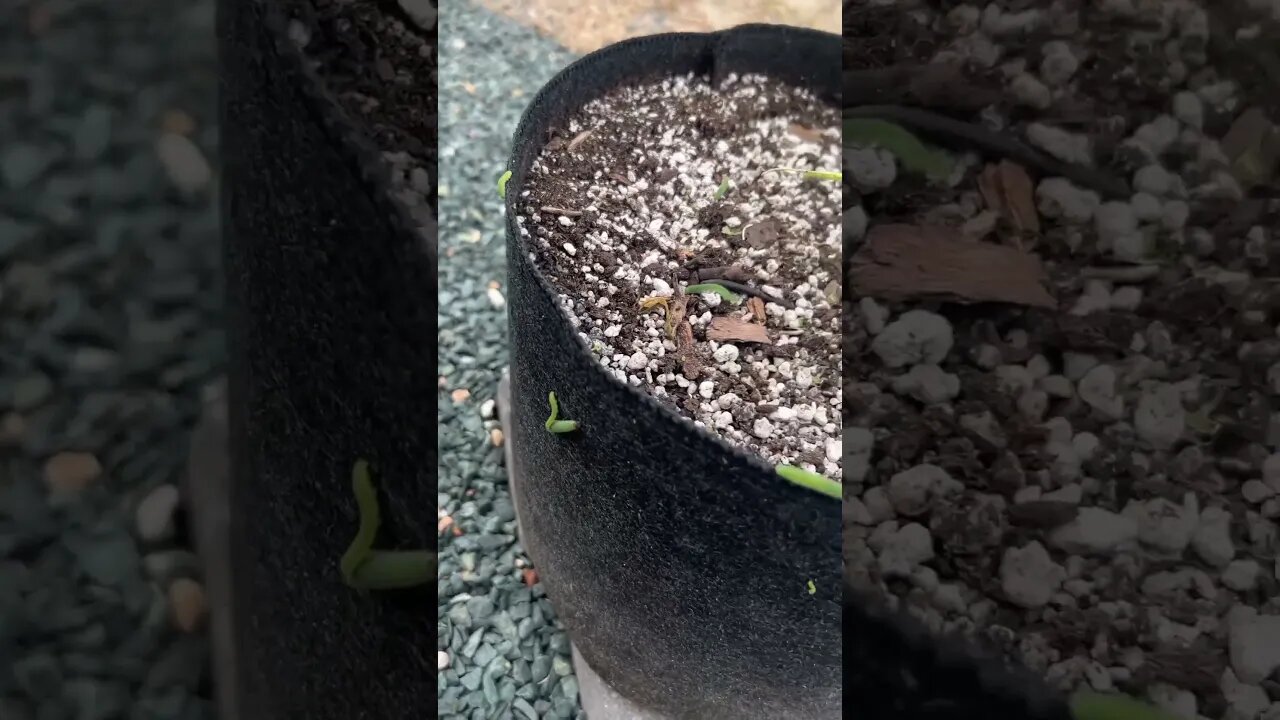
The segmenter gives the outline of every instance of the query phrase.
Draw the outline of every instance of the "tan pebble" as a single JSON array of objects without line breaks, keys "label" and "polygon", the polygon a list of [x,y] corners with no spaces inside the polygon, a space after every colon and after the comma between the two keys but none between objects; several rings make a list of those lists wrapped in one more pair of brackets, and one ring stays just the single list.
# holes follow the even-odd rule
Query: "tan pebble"
[{"label": "tan pebble", "polygon": [[207,614],[208,608],[204,589],[197,581],[185,578],[180,578],[173,581],[168,588],[168,596],[172,617],[176,627],[186,633],[193,633],[201,628]]},{"label": "tan pebble", "polygon": [[502,447],[504,440],[504,435],[501,429],[497,428],[493,428],[490,432],[490,437],[492,445],[496,447]]},{"label": "tan pebble", "polygon": [[452,390],[451,397],[454,403],[460,403],[464,402],[469,399],[471,394],[469,390],[464,388]]},{"label": "tan pebble", "polygon": [[48,459],[44,467],[44,479],[51,493],[62,496],[74,495],[79,493],[100,476],[102,469],[100,463],[93,454],[85,452],[60,452]]},{"label": "tan pebble", "polygon": [[9,412],[0,419],[0,446],[11,447],[19,445],[25,436],[27,427],[26,418],[15,412]]}]

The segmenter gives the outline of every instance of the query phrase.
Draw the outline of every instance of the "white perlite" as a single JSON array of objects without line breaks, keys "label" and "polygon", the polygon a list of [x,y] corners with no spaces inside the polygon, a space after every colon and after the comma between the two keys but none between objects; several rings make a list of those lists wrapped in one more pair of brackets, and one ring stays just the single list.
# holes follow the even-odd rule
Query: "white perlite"
[{"label": "white perlite", "polygon": [[1018,606],[1029,609],[1045,606],[1067,577],[1065,569],[1053,561],[1048,552],[1040,543],[1034,541],[1023,548],[1006,548],[999,570],[1001,585],[1007,599]]},{"label": "white perlite", "polygon": [[1232,667],[1240,680],[1249,683],[1259,683],[1280,666],[1280,615],[1260,615],[1256,609],[1245,606],[1237,606],[1227,616],[1229,652]]},{"label": "white perlite", "polygon": [[1100,508],[1081,508],[1076,518],[1069,523],[1053,531],[1050,536],[1050,544],[1065,551],[1078,554],[1107,554],[1112,553],[1131,543],[1138,538],[1139,526],[1134,519],[1116,514]]}]

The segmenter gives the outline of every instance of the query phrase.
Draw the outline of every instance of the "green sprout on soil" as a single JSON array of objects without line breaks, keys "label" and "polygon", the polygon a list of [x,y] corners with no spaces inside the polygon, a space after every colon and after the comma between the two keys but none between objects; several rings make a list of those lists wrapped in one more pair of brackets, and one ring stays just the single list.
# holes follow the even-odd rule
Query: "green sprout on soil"
[{"label": "green sprout on soil", "polygon": [[873,118],[845,118],[843,122],[843,142],[845,146],[877,146],[892,153],[907,170],[935,180],[945,179],[952,173],[955,163],[952,157],[944,151],[929,147],[913,134],[895,123]]},{"label": "green sprout on soil", "polygon": [[713,196],[715,200],[721,200],[726,196],[730,188],[730,184],[728,176],[724,176],[722,179]]},{"label": "green sprout on soil", "polygon": [[838,500],[842,499],[841,483],[816,473],[791,465],[782,464],[775,467],[776,473],[791,483]]},{"label": "green sprout on soil", "polygon": [[559,434],[572,432],[578,429],[579,425],[577,421],[569,420],[558,420],[559,407],[557,399],[553,390],[548,396],[550,407],[550,415],[546,422],[546,428],[549,432]]},{"label": "green sprout on soil", "polygon": [[1104,694],[1087,691],[1083,691],[1074,695],[1070,701],[1070,711],[1074,720],[1178,720],[1177,716],[1164,710],[1125,695],[1115,694]]},{"label": "green sprout on soil", "polygon": [[815,580],[809,579],[806,584],[807,588],[808,594],[815,595],[817,590]]},{"label": "green sprout on soil", "polygon": [[380,523],[380,511],[367,460],[357,460],[353,469],[352,482],[359,518],[357,534],[340,559],[339,566],[343,582],[357,591],[399,589],[427,584],[435,575],[436,554],[428,550],[372,550]]},{"label": "green sprout on soil", "polygon": [[505,199],[507,183],[512,175],[512,170],[507,170],[502,174],[498,180],[497,186],[499,197]]},{"label": "green sprout on soil", "polygon": [[735,305],[741,303],[741,297],[718,283],[705,283],[688,286],[684,291],[688,294],[714,293],[718,295],[725,301]]},{"label": "green sprout on soil", "polygon": [[840,182],[842,181],[842,171],[809,170],[786,167],[777,167],[768,169],[761,173],[761,176],[771,172],[775,172],[789,174],[801,174],[805,180],[822,180]]}]

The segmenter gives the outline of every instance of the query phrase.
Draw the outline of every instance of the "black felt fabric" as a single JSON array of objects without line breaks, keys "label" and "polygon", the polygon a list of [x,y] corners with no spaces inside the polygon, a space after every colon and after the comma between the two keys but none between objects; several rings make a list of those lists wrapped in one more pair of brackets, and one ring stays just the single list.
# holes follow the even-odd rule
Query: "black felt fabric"
[{"label": "black felt fabric", "polygon": [[[834,104],[840,88],[840,39],[835,35],[773,26],[748,26],[720,33],[662,35],[619,43],[580,60],[553,79],[533,100],[516,133],[507,188],[510,329],[512,343],[513,449],[523,470],[516,498],[521,515],[522,540],[577,647],[602,678],[633,700],[684,719],[836,718],[841,708],[841,620],[840,503],[782,481],[762,460],[739,452],[602,371],[559,308],[547,283],[532,265],[514,224],[515,202],[531,164],[551,131],[583,104],[614,87],[695,70],[718,78],[727,72],[761,72],[810,88]],[[545,430],[548,391],[556,391],[563,417],[582,423],[578,433],[554,436]],[[805,590],[809,579],[817,584],[815,596]]]},{"label": "black felt fabric", "polygon": [[236,622],[243,720],[408,720],[434,716],[434,669],[428,657],[435,638],[426,608],[431,590],[361,596],[341,585],[336,565],[358,524],[350,484],[351,465],[360,456],[372,461],[378,473],[384,529],[382,544],[434,548],[436,295],[435,245],[419,236],[403,208],[391,202],[379,156],[305,68],[277,9],[261,0],[224,0],[219,3],[223,177],[222,195],[231,353],[230,384]]}]

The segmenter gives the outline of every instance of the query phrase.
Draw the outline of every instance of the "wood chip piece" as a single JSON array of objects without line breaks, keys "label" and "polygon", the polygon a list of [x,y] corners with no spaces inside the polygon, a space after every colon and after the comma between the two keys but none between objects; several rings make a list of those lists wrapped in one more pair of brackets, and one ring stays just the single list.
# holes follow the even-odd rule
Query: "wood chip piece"
[{"label": "wood chip piece", "polygon": [[756,321],[762,324],[766,322],[765,302],[760,297],[752,296],[746,302],[747,308],[750,310]]},{"label": "wood chip piece", "polygon": [[890,300],[904,300],[929,297],[962,304],[995,302],[1054,309],[1058,304],[1043,284],[1047,280],[1039,257],[1015,248],[980,242],[965,242],[955,228],[889,224],[873,227],[851,262],[848,279],[855,295]]},{"label": "wood chip piece", "polygon": [[767,344],[773,344],[765,328],[761,325],[726,316],[719,316],[712,319],[707,330],[707,339],[721,342],[745,342]]}]

